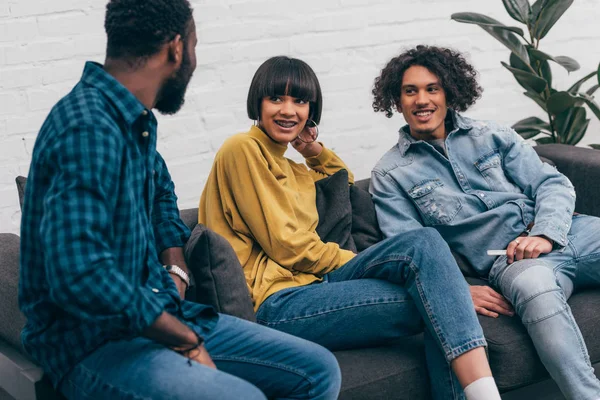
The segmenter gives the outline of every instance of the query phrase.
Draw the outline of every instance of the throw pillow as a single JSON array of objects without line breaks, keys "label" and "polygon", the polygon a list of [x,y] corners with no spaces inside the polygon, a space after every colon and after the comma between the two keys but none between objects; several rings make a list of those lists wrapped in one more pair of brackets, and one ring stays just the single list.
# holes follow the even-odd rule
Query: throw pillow
[{"label": "throw pillow", "polygon": [[199,223],[194,229],[184,249],[187,265],[189,270],[195,279],[196,285],[189,289],[186,295],[186,300],[192,301],[213,306],[217,312],[231,315],[251,321],[256,320],[250,295],[242,268],[233,249],[227,240]]},{"label": "throw pillow", "polygon": [[340,245],[340,248],[356,252],[357,251],[352,234],[352,207],[350,201],[348,178],[348,172],[345,170],[339,170],[334,174],[315,183],[316,191],[316,202],[319,218],[319,222],[316,231],[323,242],[334,242]]},{"label": "throw pillow", "polygon": [[373,201],[370,193],[356,185],[351,185],[349,191],[352,210],[352,226],[351,231],[356,247],[359,252],[377,243],[383,239],[383,235],[379,228],[377,217]]}]

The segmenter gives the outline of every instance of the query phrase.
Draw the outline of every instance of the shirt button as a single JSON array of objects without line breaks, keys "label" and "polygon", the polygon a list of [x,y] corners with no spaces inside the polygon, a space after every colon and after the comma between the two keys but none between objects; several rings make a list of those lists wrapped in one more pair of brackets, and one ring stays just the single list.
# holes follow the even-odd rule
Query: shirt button
[{"label": "shirt button", "polygon": [[483,198],[485,197],[485,194],[481,193],[480,192],[480,197]]},{"label": "shirt button", "polygon": [[156,288],[152,288],[152,290],[154,293],[158,293],[160,291]]},{"label": "shirt button", "polygon": [[149,136],[149,132],[148,131],[144,131],[143,133],[142,131],[142,137],[147,138]]},{"label": "shirt button", "polygon": [[143,110],[142,113],[143,116],[147,116],[148,115],[148,111],[147,110]]}]

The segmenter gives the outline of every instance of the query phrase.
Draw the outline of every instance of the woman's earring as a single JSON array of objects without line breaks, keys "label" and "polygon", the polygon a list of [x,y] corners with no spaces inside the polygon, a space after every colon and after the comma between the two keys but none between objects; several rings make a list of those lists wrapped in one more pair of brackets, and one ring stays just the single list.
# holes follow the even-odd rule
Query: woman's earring
[{"label": "woman's earring", "polygon": [[302,142],[307,144],[315,142],[317,140],[319,133],[318,125],[313,119],[308,119],[302,132],[298,135],[298,139]]}]

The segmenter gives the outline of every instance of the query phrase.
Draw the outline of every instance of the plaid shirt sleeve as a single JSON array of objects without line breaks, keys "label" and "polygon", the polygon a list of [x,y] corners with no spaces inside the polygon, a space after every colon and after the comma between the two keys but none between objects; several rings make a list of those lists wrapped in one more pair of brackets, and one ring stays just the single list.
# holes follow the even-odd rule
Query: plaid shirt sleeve
[{"label": "plaid shirt sleeve", "polygon": [[153,224],[156,247],[159,255],[165,249],[173,247],[183,247],[189,238],[190,231],[180,218],[179,211],[177,205],[177,197],[174,191],[174,184],[169,173],[165,162],[158,152],[156,153],[155,172],[154,177],[155,187],[155,191],[152,215],[152,224]]},{"label": "plaid shirt sleeve", "polygon": [[122,158],[122,140],[116,133],[96,127],[78,127],[59,136],[47,151],[47,165],[55,170],[44,198],[44,214],[39,226],[45,254],[45,265],[51,299],[64,310],[83,320],[103,321],[107,328],[117,332],[139,333],[153,322],[163,311],[163,306],[149,288],[131,286],[137,278],[123,275],[132,269],[120,268],[113,250],[112,218],[116,207],[117,191]]}]

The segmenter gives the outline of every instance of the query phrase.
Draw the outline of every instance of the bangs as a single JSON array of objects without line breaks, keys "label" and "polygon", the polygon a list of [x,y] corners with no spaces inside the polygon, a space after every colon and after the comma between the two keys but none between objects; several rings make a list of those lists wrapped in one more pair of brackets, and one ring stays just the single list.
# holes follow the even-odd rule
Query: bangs
[{"label": "bangs", "polygon": [[283,56],[277,56],[269,59],[259,67],[251,83],[248,95],[247,106],[248,115],[250,119],[257,120],[260,116],[260,105],[263,98],[277,96],[290,96],[310,103],[311,107],[311,117],[317,124],[320,120],[322,108],[322,95],[320,86],[317,78],[314,72],[309,65],[300,60]]},{"label": "bangs", "polygon": [[317,98],[318,89],[317,88],[316,78],[306,66],[296,62],[296,60],[281,60],[281,62],[275,63],[266,75],[271,77],[269,80],[265,80],[258,88],[258,96],[262,98],[266,97],[286,95],[306,101],[315,102]]}]

